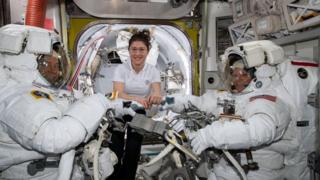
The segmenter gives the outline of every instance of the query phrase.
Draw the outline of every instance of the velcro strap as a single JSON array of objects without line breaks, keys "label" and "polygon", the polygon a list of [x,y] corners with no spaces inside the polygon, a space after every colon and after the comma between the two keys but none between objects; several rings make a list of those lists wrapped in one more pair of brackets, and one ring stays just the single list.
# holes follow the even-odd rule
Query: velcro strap
[{"label": "velcro strap", "polygon": [[299,127],[304,127],[309,126],[309,121],[297,121],[296,126]]}]

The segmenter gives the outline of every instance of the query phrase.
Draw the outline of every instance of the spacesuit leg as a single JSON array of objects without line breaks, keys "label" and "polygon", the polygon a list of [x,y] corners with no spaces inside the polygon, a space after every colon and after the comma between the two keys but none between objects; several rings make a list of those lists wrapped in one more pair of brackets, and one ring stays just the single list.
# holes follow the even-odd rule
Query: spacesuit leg
[{"label": "spacesuit leg", "polygon": [[214,164],[214,168],[212,169],[212,173],[209,174],[209,178],[208,179],[212,178],[212,180],[216,180],[213,178],[216,178],[218,180],[241,180],[241,178],[239,176],[231,166],[229,166],[227,162],[223,159],[221,159],[218,164]]},{"label": "spacesuit leg", "polygon": [[[218,164],[214,164],[213,173],[209,174],[209,176],[213,180],[216,178],[218,180],[241,180],[241,179],[238,172],[237,171],[234,167],[229,165],[229,164],[225,159],[221,159]],[[263,167],[259,167],[260,169],[256,171],[249,171],[247,175],[247,179],[250,180],[283,180],[283,178],[281,174],[281,170],[271,170]],[[214,176],[211,174],[215,174],[215,178]]]},{"label": "spacesuit leg", "polygon": [[[299,155],[305,157],[299,162],[291,166],[289,165],[285,167],[284,172],[284,176],[286,180],[309,180],[310,176],[310,172],[308,167],[307,166],[307,156],[304,154]],[[297,154],[299,154],[298,152]]]},{"label": "spacesuit leg", "polygon": [[[284,170],[283,168],[284,173],[284,177],[289,180],[309,180],[310,176],[309,168],[307,166],[307,161],[308,163],[307,157],[311,152],[315,150],[316,136],[315,113],[315,109],[308,105],[304,109],[304,113],[302,119],[304,121],[300,121],[300,126],[295,126],[299,123],[294,121],[295,130],[294,137],[299,147],[295,150],[290,151],[286,153],[286,162]],[[302,122],[307,123],[307,125],[303,126]]]}]

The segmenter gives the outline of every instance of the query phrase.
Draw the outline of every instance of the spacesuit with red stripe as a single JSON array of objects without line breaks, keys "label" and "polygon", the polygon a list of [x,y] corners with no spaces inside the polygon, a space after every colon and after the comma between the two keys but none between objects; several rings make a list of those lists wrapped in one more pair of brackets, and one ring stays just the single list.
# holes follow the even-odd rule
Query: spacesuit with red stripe
[{"label": "spacesuit with red stripe", "polygon": [[[281,170],[283,168],[284,160],[283,154],[273,147],[274,143],[280,141],[286,131],[292,117],[290,113],[295,110],[294,102],[290,100],[290,96],[285,89],[280,79],[280,75],[277,71],[276,67],[265,63],[266,58],[270,64],[280,63],[284,59],[282,49],[269,41],[258,41],[236,46],[226,50],[226,67],[231,67],[226,73],[232,76],[230,86],[231,92],[219,98],[231,99],[235,100],[235,115],[240,116],[243,120],[228,118],[222,118],[190,135],[191,143],[194,151],[199,154],[204,150],[209,147],[226,150],[239,150],[240,160],[240,164],[245,165],[247,161],[245,154],[240,151],[248,148],[252,150],[253,160],[258,163],[259,169],[254,171],[248,171],[247,178],[253,180],[273,180],[282,179]],[[211,112],[218,116],[222,113],[217,110],[218,107],[213,105],[217,100],[207,98],[210,96],[206,95],[200,97],[175,95],[176,106],[172,109],[176,110],[180,109],[190,101],[201,109],[207,111],[211,108]],[[213,180],[217,179],[234,180],[241,180],[239,172],[232,166],[228,160],[224,157],[220,159],[219,163],[215,164],[213,170],[208,179]],[[236,81],[248,82],[247,84],[243,83],[237,83]],[[251,70],[249,82],[247,76]],[[201,107],[210,103],[210,107]],[[211,96],[218,99],[217,94]],[[244,63],[240,63],[246,60],[248,60]],[[239,74],[235,74],[238,70]],[[250,54],[252,59],[250,61]]]}]

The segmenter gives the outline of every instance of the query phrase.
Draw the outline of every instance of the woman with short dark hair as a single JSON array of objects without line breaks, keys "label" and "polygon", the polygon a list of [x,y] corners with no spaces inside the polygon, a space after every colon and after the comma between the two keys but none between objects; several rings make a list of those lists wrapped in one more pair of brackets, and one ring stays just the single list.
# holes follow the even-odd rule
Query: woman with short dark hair
[{"label": "woman with short dark hair", "polygon": [[[128,51],[129,49],[130,60],[118,66],[113,77],[113,89],[118,92],[118,97],[127,100],[135,101],[142,105],[145,109],[149,109],[154,104],[160,104],[162,98],[160,92],[160,72],[152,65],[145,63],[148,54],[151,47],[150,40],[149,31],[144,30],[136,33],[130,37]],[[119,161],[117,165],[115,165],[115,171],[108,179],[118,179],[134,180],[138,164],[143,136],[135,132],[128,126],[127,133],[127,138],[125,141],[124,138],[125,132],[114,131],[112,135],[110,148],[116,153]],[[132,117],[123,117],[124,122],[131,121]],[[136,112],[139,113],[145,114],[145,112]]]}]

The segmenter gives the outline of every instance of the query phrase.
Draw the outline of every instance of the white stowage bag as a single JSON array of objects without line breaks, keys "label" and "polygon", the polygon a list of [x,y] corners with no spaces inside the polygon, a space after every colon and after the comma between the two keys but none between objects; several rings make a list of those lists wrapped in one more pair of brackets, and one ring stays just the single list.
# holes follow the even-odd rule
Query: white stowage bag
[{"label": "white stowage bag", "polygon": [[102,148],[102,152],[99,156],[99,172],[101,176],[101,179],[104,179],[111,175],[114,170],[113,166],[118,163],[117,155],[116,157],[115,153],[108,148],[104,148],[103,150]]}]

